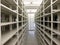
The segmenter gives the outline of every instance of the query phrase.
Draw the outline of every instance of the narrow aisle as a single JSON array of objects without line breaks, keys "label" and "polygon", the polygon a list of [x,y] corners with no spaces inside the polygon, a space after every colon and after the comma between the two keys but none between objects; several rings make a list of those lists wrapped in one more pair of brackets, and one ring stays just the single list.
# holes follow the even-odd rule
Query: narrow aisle
[{"label": "narrow aisle", "polygon": [[35,31],[28,31],[27,38],[26,45],[38,45],[37,40],[35,36]]}]

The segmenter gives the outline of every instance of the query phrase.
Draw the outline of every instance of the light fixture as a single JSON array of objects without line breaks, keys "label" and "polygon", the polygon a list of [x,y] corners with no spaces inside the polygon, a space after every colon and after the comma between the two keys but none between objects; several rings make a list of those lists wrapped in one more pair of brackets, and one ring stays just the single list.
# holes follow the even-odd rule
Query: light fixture
[{"label": "light fixture", "polygon": [[34,4],[32,2],[29,4]]}]

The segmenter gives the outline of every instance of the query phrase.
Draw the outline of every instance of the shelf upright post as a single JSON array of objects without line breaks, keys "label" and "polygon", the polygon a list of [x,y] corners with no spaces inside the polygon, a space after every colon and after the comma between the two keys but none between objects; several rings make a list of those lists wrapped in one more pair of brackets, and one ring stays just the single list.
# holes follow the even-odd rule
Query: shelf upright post
[{"label": "shelf upright post", "polygon": [[[22,2],[22,32],[23,30],[23,26],[24,25],[23,22],[24,24],[23,19],[24,18],[26,17],[23,17],[24,16],[23,12],[24,14],[23,10],[24,12],[23,7],[23,0],[20,2]],[[25,39],[22,39],[22,43],[23,41]],[[23,36],[21,37],[24,38]],[[21,34],[23,35],[25,34]]]},{"label": "shelf upright post", "polygon": [[0,1],[0,45],[1,45],[1,0]]},{"label": "shelf upright post", "polygon": [[53,14],[52,9],[53,11],[52,1],[54,0],[51,0],[51,45],[53,45],[52,41],[53,37],[53,31],[52,33],[53,27],[53,22],[52,24],[53,18]]},{"label": "shelf upright post", "polygon": [[[43,25],[45,26],[45,16],[44,18],[45,12],[44,11],[45,7],[44,6],[44,0],[43,1]],[[43,31],[45,31],[45,27],[44,27],[43,26]],[[46,45],[45,40],[44,43]],[[46,35],[42,35],[44,36]],[[45,38],[46,37],[44,37],[44,38]]]},{"label": "shelf upright post", "polygon": [[[19,28],[18,23],[18,0],[17,1],[17,20],[16,18],[17,24],[17,40],[18,38],[18,32]],[[18,43],[16,44],[18,45]]]},{"label": "shelf upright post", "polygon": [[[23,25],[23,0],[22,2],[22,27]],[[22,28],[22,30],[23,30],[23,29]]]},{"label": "shelf upright post", "polygon": [[[41,29],[41,7],[39,8],[40,12],[40,27]],[[42,30],[38,30],[40,31]],[[40,43],[38,44],[40,45]],[[40,33],[40,35],[41,35],[41,34]],[[40,41],[40,40],[39,39],[39,41]],[[42,44],[41,43],[41,45],[42,45]]]},{"label": "shelf upright post", "polygon": [[[12,15],[10,13],[9,17],[9,21],[12,22]],[[12,25],[10,25],[10,30],[12,30]],[[10,8],[12,9],[11,5]]]},{"label": "shelf upright post", "polygon": [[[60,20],[60,13],[57,13],[58,17],[57,21],[59,22]],[[60,31],[60,23],[58,23],[58,29],[56,30]],[[60,9],[60,4],[57,5],[58,9]],[[56,37],[59,38],[60,38],[60,36]]]}]

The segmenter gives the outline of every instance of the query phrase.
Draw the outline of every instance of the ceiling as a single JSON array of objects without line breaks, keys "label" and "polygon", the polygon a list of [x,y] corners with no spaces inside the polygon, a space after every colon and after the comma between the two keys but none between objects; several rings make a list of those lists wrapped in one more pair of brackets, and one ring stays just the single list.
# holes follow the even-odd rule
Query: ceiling
[{"label": "ceiling", "polygon": [[43,1],[41,0],[23,0],[25,7],[27,13],[30,14],[36,14],[34,13],[38,10],[37,9],[41,3]]}]

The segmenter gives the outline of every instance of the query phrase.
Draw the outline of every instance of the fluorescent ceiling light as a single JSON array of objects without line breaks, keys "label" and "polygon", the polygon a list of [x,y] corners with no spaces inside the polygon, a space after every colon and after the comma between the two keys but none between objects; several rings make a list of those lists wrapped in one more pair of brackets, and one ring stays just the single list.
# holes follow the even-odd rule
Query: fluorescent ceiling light
[{"label": "fluorescent ceiling light", "polygon": [[[42,0],[23,0],[24,5],[27,6],[39,6],[42,2]],[[27,12],[36,12],[38,10],[36,9],[27,9],[26,12],[30,15],[34,15],[36,13],[30,14]],[[32,3],[32,4],[31,5],[31,3]]]},{"label": "fluorescent ceiling light", "polygon": [[34,0],[23,0],[23,1],[25,5],[26,6],[30,4],[31,4],[32,1],[32,5],[37,4],[36,6],[41,4],[42,2],[42,0],[36,0],[38,1]]},{"label": "fluorescent ceiling light", "polygon": [[38,10],[36,9],[27,9],[27,12],[36,12]]}]

